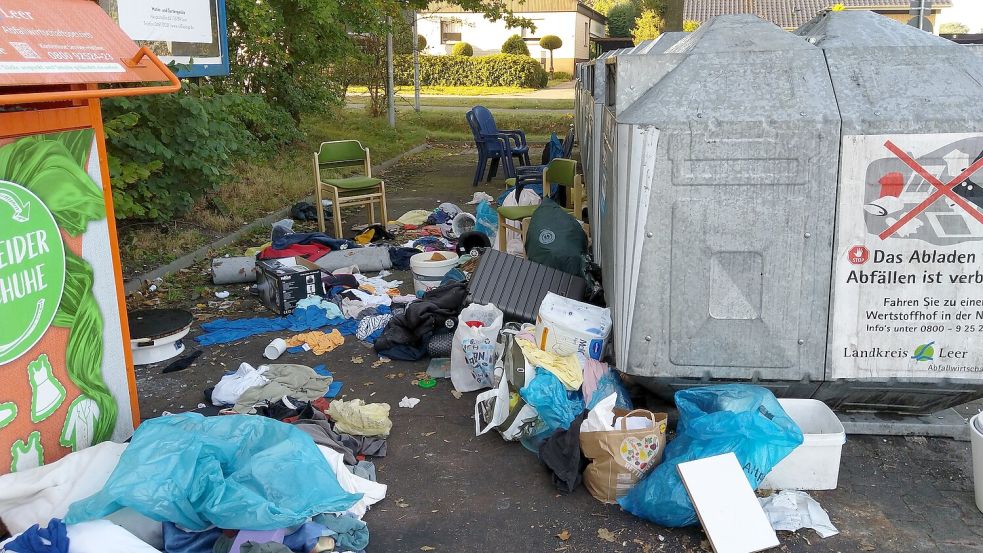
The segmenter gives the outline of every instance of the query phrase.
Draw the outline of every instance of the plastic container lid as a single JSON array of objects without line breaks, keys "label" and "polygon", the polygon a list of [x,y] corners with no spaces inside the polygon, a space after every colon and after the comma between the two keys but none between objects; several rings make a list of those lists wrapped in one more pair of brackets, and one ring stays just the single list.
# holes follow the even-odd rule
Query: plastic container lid
[{"label": "plastic container lid", "polygon": [[422,379],[418,381],[418,386],[423,389],[427,389],[434,388],[437,384],[436,379],[432,378],[425,378],[427,379]]}]

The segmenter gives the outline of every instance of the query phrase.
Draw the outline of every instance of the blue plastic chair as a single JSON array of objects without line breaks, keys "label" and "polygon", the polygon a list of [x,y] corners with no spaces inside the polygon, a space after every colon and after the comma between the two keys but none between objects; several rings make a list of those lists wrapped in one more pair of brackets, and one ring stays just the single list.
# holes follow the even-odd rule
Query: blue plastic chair
[{"label": "blue plastic chair", "polygon": [[500,162],[505,167],[506,178],[514,178],[516,173],[514,158],[518,158],[520,164],[529,165],[529,148],[524,133],[520,130],[499,130],[490,111],[482,106],[476,106],[466,114],[466,118],[472,131],[479,157],[473,184],[477,185],[484,173],[485,164],[490,160],[491,164],[488,181],[494,177]]}]

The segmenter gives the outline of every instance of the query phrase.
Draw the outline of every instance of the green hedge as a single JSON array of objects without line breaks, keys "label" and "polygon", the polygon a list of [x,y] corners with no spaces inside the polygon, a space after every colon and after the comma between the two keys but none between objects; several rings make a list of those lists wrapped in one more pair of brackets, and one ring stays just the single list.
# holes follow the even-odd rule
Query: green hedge
[{"label": "green hedge", "polygon": [[[503,54],[476,57],[420,55],[420,81],[422,86],[501,86],[531,88],[543,88],[547,86],[548,74],[539,62],[527,56]],[[396,84],[401,86],[413,84],[413,67],[412,56],[396,56]]]}]

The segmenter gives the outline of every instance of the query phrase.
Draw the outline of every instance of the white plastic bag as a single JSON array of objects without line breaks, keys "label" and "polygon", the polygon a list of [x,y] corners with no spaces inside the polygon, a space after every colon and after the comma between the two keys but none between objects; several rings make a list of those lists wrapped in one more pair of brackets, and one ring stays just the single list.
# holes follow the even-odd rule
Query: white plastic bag
[{"label": "white plastic bag", "polygon": [[612,326],[610,309],[598,307],[548,292],[542,302],[536,321],[536,344],[540,349],[560,355],[569,355],[577,353],[595,360],[600,360]]},{"label": "white plastic bag", "polygon": [[[455,389],[460,392],[469,392],[494,386],[494,371],[499,352],[498,335],[503,325],[504,313],[492,304],[485,305],[471,304],[462,311],[458,319],[458,324],[453,340],[451,356],[451,379]],[[470,326],[477,321],[481,326]]]}]

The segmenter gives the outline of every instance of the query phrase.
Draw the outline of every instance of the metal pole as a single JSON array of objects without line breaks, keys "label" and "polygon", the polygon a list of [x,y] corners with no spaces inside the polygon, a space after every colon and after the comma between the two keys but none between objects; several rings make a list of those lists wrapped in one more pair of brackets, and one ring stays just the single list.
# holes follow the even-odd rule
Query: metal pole
[{"label": "metal pole", "polygon": [[390,29],[387,35],[386,42],[387,52],[387,87],[388,109],[388,123],[391,128],[395,128],[396,124],[395,97],[394,74],[393,49],[392,19],[391,16],[388,20]]},{"label": "metal pole", "polygon": [[925,0],[921,0],[920,4],[919,15],[919,30],[925,30],[923,27],[923,23],[925,19]]},{"label": "metal pole", "polygon": [[414,108],[416,112],[420,112],[421,107],[420,94],[420,78],[418,30],[417,19],[417,12],[413,11],[413,50],[414,72]]}]

